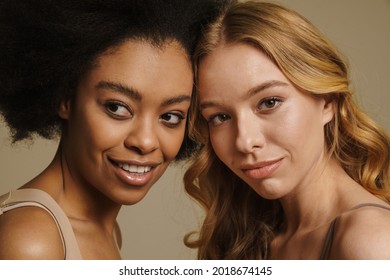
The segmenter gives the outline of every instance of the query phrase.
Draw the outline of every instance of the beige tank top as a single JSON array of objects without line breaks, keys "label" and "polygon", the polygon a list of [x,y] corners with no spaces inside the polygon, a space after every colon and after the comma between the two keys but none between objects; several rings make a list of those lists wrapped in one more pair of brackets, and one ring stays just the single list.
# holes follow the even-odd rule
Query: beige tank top
[{"label": "beige tank top", "polygon": [[64,257],[65,260],[81,260],[81,254],[72,228],[68,218],[64,212],[52,197],[44,191],[37,189],[19,189],[0,196],[0,215],[16,208],[28,206],[39,207],[47,211],[53,218],[58,228],[62,241],[65,254]]}]

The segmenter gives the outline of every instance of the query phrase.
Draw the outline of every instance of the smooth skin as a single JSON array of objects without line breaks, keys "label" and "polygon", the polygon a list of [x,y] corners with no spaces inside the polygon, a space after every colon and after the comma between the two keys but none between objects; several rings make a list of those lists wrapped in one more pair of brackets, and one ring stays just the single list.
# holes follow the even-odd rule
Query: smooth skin
[{"label": "smooth skin", "polygon": [[[185,123],[193,86],[193,76],[189,57],[176,41],[168,42],[162,47],[158,48],[145,41],[130,40],[104,54],[97,60],[97,64],[80,82],[75,98],[61,102],[58,114],[64,120],[65,125],[59,149],[53,161],[45,171],[22,188],[39,188],[49,193],[65,212],[70,221],[84,259],[120,259],[119,251],[121,240],[117,226],[116,218],[121,206],[135,204],[143,198],[156,181],[160,178],[179,151],[185,133]],[[64,251],[58,231],[52,218],[43,210],[31,207],[25,207],[5,213],[0,219],[0,259],[64,259]]]},{"label": "smooth skin", "polygon": [[344,212],[336,226],[336,232],[329,258],[340,259],[390,259],[390,211],[372,207],[346,212],[353,207],[362,203],[376,203],[388,207],[388,204],[371,194],[349,177],[335,159],[329,157],[324,138],[324,126],[334,117],[333,104],[322,98],[295,87],[266,55],[251,45],[242,43],[232,44],[221,44],[218,48],[201,59],[198,71],[199,77],[199,97],[201,114],[208,121],[211,144],[217,156],[237,175],[265,199],[280,200],[286,217],[286,228],[275,236],[271,244],[270,259],[318,259],[322,250],[326,234],[333,219]]}]

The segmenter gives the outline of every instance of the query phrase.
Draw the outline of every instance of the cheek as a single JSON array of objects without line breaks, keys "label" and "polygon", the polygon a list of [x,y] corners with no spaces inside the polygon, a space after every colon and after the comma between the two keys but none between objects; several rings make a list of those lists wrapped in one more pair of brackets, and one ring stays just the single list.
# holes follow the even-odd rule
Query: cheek
[{"label": "cheek", "polygon": [[322,151],[324,143],[324,136],[323,127],[320,116],[317,116],[316,112],[311,112],[302,110],[293,114],[289,114],[289,116],[284,118],[284,122],[281,123],[279,128],[275,129],[275,140],[282,144],[291,153],[296,157],[306,155],[316,155]]},{"label": "cheek", "polygon": [[183,142],[185,130],[185,126],[183,124],[183,127],[179,129],[175,129],[171,130],[164,127],[160,131],[158,136],[161,150],[165,157],[166,161],[170,161],[174,160],[178,153]]},{"label": "cheek", "polygon": [[94,118],[90,118],[86,120],[85,125],[85,139],[89,138],[88,141],[92,144],[105,146],[107,144],[115,141],[124,129],[119,126],[115,126],[105,119],[96,117]]},{"label": "cheek", "polygon": [[233,134],[232,131],[225,128],[226,129],[218,129],[210,130],[209,134],[210,136],[210,142],[213,149],[218,158],[223,162],[228,165],[229,160],[229,156],[233,154],[234,144],[232,137]]},{"label": "cheek", "polygon": [[73,148],[78,150],[79,153],[87,154],[88,158],[97,158],[96,153],[99,153],[114,146],[118,145],[119,141],[123,138],[122,134],[126,131],[126,128],[116,125],[106,117],[105,117],[100,113],[93,110],[86,110],[82,113],[79,113],[72,121],[69,135],[71,135],[73,139]]},{"label": "cheek", "polygon": [[272,131],[275,136],[280,141],[293,144],[302,143],[300,142],[304,141],[307,135],[307,123],[301,119],[299,115],[291,115],[287,117],[289,118],[284,118],[284,122],[280,123],[279,127],[274,127]]}]

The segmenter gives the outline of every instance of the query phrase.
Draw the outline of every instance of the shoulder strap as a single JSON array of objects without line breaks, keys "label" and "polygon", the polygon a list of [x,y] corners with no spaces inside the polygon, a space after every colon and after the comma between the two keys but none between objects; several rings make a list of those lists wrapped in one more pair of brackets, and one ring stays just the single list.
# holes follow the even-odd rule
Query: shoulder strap
[{"label": "shoulder strap", "polygon": [[348,212],[361,208],[366,207],[375,207],[382,208],[390,211],[390,207],[387,207],[380,204],[372,203],[364,203],[356,206],[348,210],[337,217],[333,220],[330,226],[327,234],[325,240],[322,252],[320,256],[320,260],[324,260],[328,259],[333,239],[334,235],[335,229],[336,224],[341,215]]},{"label": "shoulder strap", "polygon": [[325,260],[328,259],[329,254],[333,239],[334,235],[335,227],[337,221],[339,217],[336,217],[332,222],[330,226],[327,234],[325,240],[322,252],[319,259],[321,260]]},{"label": "shoulder strap", "polygon": [[14,191],[9,192],[6,198],[1,202],[5,195],[0,199],[0,212],[6,212],[19,207],[32,206],[39,207],[47,211],[52,217],[56,223],[58,229],[62,240],[65,254],[64,258],[74,260],[81,259],[81,254],[71,225],[68,218],[64,212],[52,197],[44,191],[37,189],[19,189]]}]

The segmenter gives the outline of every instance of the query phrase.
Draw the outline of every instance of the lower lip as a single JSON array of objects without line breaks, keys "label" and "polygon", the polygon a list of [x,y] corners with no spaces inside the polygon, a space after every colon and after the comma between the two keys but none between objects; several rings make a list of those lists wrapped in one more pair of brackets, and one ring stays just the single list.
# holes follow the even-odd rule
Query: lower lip
[{"label": "lower lip", "polygon": [[281,164],[282,163],[282,159],[280,160],[265,166],[259,168],[249,169],[243,170],[243,171],[246,175],[252,179],[258,179],[256,180],[263,179],[264,179],[271,176],[275,171]]},{"label": "lower lip", "polygon": [[116,176],[124,183],[127,185],[132,186],[143,186],[147,184],[153,177],[153,172],[154,168],[152,168],[149,172],[141,173],[134,173],[128,172],[124,170],[118,166],[114,164]]}]

